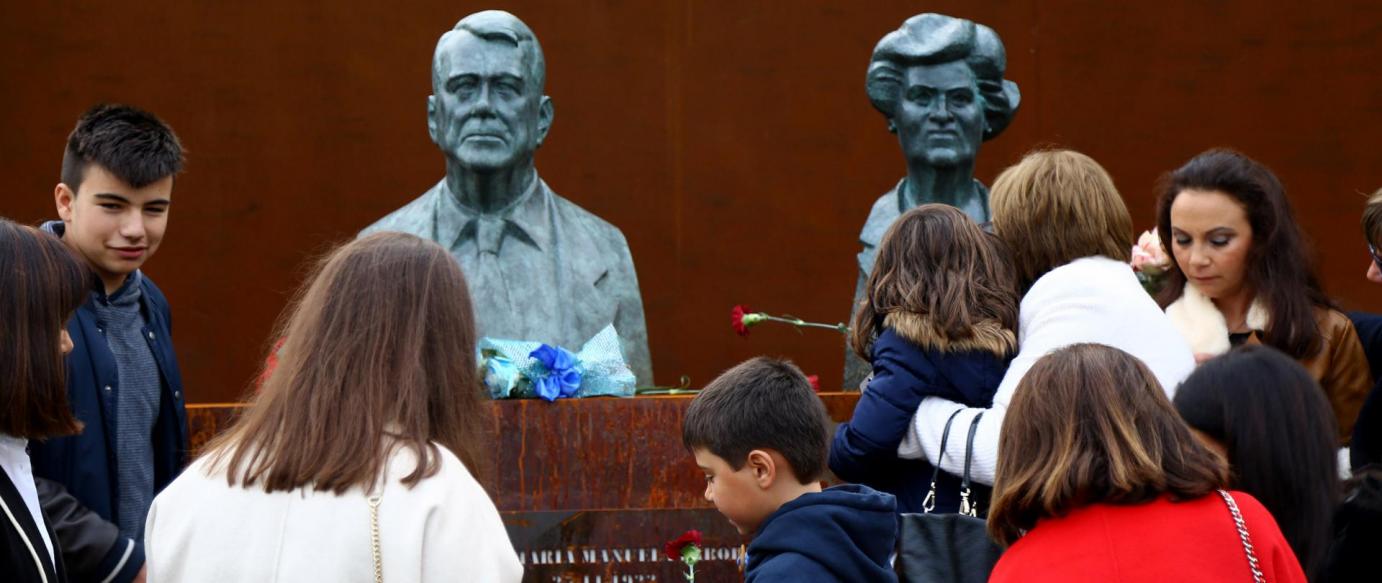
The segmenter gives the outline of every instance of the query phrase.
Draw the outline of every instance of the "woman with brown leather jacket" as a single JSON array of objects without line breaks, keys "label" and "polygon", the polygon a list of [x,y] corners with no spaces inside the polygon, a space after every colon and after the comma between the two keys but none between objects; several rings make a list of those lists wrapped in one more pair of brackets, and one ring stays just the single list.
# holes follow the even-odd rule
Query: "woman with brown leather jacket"
[{"label": "woman with brown leather jacket", "polygon": [[1158,202],[1158,228],[1163,244],[1173,258],[1158,301],[1201,361],[1240,345],[1263,344],[1279,349],[1303,365],[1321,386],[1337,420],[1340,444],[1347,444],[1360,408],[1372,385],[1371,371],[1352,323],[1322,291],[1308,258],[1306,246],[1280,181],[1265,166],[1235,151],[1210,149],[1169,174]]}]

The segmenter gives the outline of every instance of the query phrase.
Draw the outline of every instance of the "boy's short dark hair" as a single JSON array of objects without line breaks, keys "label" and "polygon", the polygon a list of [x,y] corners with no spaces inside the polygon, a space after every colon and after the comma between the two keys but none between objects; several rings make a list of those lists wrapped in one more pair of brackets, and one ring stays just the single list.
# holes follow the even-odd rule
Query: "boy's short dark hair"
[{"label": "boy's short dark hair", "polygon": [[819,480],[824,473],[828,452],[828,418],[825,408],[802,371],[789,361],[758,357],[742,363],[723,373],[702,390],[689,406],[683,422],[683,443],[689,449],[703,448],[723,459],[737,472],[746,463],[749,452],[755,449],[770,449],[779,452],[791,467],[792,474],[803,484]]},{"label": "boy's short dark hair", "polygon": [[152,114],[129,106],[113,104],[102,104],[94,107],[81,116],[68,138],[61,171],[61,179],[75,194],[84,178],[86,168],[92,164],[98,164],[131,187],[140,188],[180,172],[184,161],[182,145],[169,126]]}]

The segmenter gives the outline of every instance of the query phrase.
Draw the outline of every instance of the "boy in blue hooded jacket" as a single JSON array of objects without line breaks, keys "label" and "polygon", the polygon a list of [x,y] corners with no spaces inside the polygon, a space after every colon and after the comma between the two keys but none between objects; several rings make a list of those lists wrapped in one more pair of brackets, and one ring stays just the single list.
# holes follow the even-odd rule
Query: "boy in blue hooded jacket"
[{"label": "boy in blue hooded jacket", "polygon": [[821,489],[820,479],[825,470],[829,438],[827,412],[802,372],[790,362],[760,357],[742,363],[714,379],[690,404],[683,423],[683,442],[693,454],[707,481],[705,496],[742,533],[754,536],[747,549],[746,582],[802,581],[883,582],[898,580],[888,561],[896,543],[895,497],[858,484]]}]

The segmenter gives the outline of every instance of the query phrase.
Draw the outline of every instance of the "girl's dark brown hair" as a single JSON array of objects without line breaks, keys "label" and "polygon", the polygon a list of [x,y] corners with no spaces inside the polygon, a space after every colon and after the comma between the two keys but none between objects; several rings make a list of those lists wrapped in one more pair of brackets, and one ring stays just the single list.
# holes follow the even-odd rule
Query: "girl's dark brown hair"
[{"label": "girl's dark brown hair", "polygon": [[435,243],[402,233],[381,233],[344,244],[320,261],[309,283],[300,290],[274,338],[286,338],[279,361],[241,418],[207,448],[214,464],[226,463],[228,483],[245,487],[259,485],[270,492],[306,487],[340,494],[357,485],[369,490],[383,473],[394,446],[414,450],[419,465],[401,481],[409,487],[438,472],[442,446],[457,456],[478,479],[483,424],[489,423],[476,367],[476,330],[466,281],[451,254]]},{"label": "girl's dark brown hair", "polygon": [[1118,349],[1098,344],[1077,344],[1050,353],[1035,364],[1020,381],[1002,425],[988,531],[998,543],[1009,546],[1041,519],[1064,515],[1080,507],[1101,503],[1140,504],[1166,495],[1175,500],[1195,499],[1225,486],[1228,476],[1225,460],[1200,443],[1181,420],[1152,373],[1140,360]]},{"label": "girl's dark brown hair", "polygon": [[1178,388],[1173,403],[1188,425],[1224,445],[1231,470],[1232,487],[1252,495],[1271,513],[1300,562],[1303,570],[1312,580],[1322,573],[1333,537],[1333,516],[1342,495],[1338,474],[1336,418],[1318,382],[1299,363],[1272,347],[1246,344],[1199,366]]},{"label": "girl's dark brown hair", "polygon": [[81,430],[81,423],[72,415],[65,384],[66,368],[59,341],[66,322],[87,297],[91,275],[85,263],[57,238],[0,217],[0,309],[0,433],[22,438],[41,438],[74,434]]},{"label": "girl's dark brown hair", "polygon": [[[1266,303],[1271,317],[1263,342],[1299,359],[1312,357],[1321,349],[1323,338],[1314,314],[1315,306],[1333,307],[1333,303],[1323,292],[1311,263],[1304,236],[1296,221],[1282,184],[1268,168],[1240,153],[1224,149],[1213,149],[1200,154],[1162,179],[1163,187],[1157,205],[1158,229],[1163,247],[1169,251],[1175,248],[1171,220],[1171,208],[1178,195],[1185,190],[1216,191],[1229,196],[1244,208],[1254,233],[1247,259],[1246,284]],[[1166,283],[1156,299],[1164,309],[1182,296],[1187,279],[1172,255]]]},{"label": "girl's dark brown hair", "polygon": [[941,204],[925,204],[906,212],[889,227],[879,247],[866,287],[866,295],[854,318],[850,336],[851,348],[863,358],[870,359],[870,346],[888,314],[901,312],[923,315],[951,342],[969,339],[978,324],[994,321],[1005,330],[1016,332],[1020,297],[1014,268],[1002,241],[986,233],[964,213],[953,207]]}]

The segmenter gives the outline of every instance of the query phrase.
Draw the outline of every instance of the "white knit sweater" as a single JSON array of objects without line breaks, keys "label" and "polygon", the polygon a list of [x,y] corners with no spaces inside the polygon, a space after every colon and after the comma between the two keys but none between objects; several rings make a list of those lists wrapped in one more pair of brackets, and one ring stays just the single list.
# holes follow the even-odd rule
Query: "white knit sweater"
[{"label": "white knit sweater", "polygon": [[[223,472],[207,474],[208,458],[202,458],[189,467],[155,499],[147,520],[145,546],[149,582],[199,582],[204,583],[317,581],[373,583],[374,577],[369,506],[365,493],[358,488],[341,495],[304,489],[267,494],[260,488],[229,487]],[[523,571],[493,502],[460,461],[449,451],[441,447],[440,471],[409,489],[398,481],[415,467],[415,456],[406,449],[397,450],[390,460],[378,513],[384,582],[417,582],[466,581],[519,582]]]},{"label": "white knit sweater", "polygon": [[1103,257],[1086,257],[1056,268],[1039,278],[1021,301],[1019,317],[1019,351],[996,392],[992,409],[968,408],[934,396],[923,400],[897,453],[901,458],[925,458],[936,464],[946,420],[957,408],[967,410],[956,418],[941,467],[952,474],[962,475],[966,432],[974,415],[986,410],[975,435],[971,477],[980,483],[993,484],[1000,429],[1018,383],[1036,361],[1051,351],[1076,343],[1098,343],[1116,347],[1138,357],[1151,369],[1170,398],[1181,381],[1191,373],[1196,365],[1191,350],[1163,312],[1140,285],[1129,265]]}]

